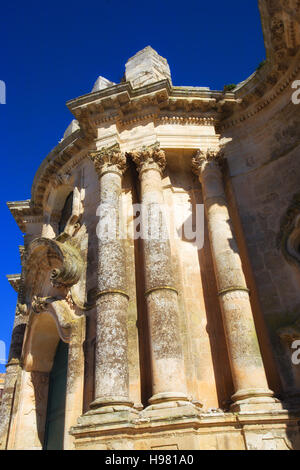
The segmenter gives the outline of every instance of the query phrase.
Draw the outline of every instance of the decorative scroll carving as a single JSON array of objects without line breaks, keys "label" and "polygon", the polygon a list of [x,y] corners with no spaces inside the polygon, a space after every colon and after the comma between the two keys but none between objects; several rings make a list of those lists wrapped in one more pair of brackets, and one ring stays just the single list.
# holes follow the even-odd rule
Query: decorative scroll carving
[{"label": "decorative scroll carving", "polygon": [[50,279],[53,286],[60,287],[64,286],[69,287],[75,284],[79,281],[83,268],[84,263],[78,247],[70,239],[62,243],[60,241],[44,238],[40,238],[33,241],[29,247],[28,260],[26,267],[27,274],[30,273],[30,269],[40,260],[47,260],[50,268],[51,259],[60,262],[61,266],[53,269],[50,276]]},{"label": "decorative scroll carving", "polygon": [[137,166],[137,169],[140,173],[147,170],[152,169],[158,169],[162,174],[166,165],[166,161],[165,152],[160,149],[160,145],[158,142],[153,145],[149,146],[144,146],[139,150],[133,151],[128,154],[132,159]]},{"label": "decorative scroll carving", "polygon": [[80,254],[78,250],[74,246],[67,242],[63,244],[59,244],[63,257],[63,264],[62,268],[57,268],[52,271],[50,278],[53,286],[71,286],[75,284],[79,281],[81,274],[83,266],[83,262]]},{"label": "decorative scroll carving", "polygon": [[69,342],[71,335],[72,324],[77,317],[73,314],[73,311],[69,304],[68,300],[50,296],[44,297],[33,296],[31,305],[32,311],[36,314],[41,314],[45,312],[49,313],[54,319],[56,323],[60,336],[63,340]]},{"label": "decorative scroll carving", "polygon": [[127,166],[126,163],[126,157],[124,153],[120,149],[119,145],[115,144],[114,146],[107,148],[104,147],[100,150],[96,152],[91,152],[90,157],[94,164],[96,170],[99,177],[103,175],[107,171],[111,172],[115,172],[123,174],[125,171]]},{"label": "decorative scroll carving", "polygon": [[49,297],[41,297],[33,296],[31,306],[34,313],[40,313],[46,310],[48,305],[49,304],[54,301],[57,300],[55,297],[47,296]]}]

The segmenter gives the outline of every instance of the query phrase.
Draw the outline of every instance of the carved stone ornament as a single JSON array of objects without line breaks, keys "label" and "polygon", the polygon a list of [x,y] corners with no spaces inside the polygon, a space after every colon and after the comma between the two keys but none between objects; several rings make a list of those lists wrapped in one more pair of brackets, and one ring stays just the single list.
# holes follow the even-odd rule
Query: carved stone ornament
[{"label": "carved stone ornament", "polygon": [[282,250],[283,255],[288,262],[297,265],[297,267],[300,267],[300,193],[294,195],[292,202],[281,221],[280,227],[280,231],[277,238],[277,247]]},{"label": "carved stone ornament", "polygon": [[196,153],[194,157],[192,159],[192,172],[199,176],[207,164],[211,163],[215,163],[222,169],[225,161],[224,156],[224,152],[222,149],[214,150],[209,149],[206,151],[202,151],[199,149]]},{"label": "carved stone ornament", "polygon": [[160,143],[155,143],[154,145],[148,146],[144,146],[139,150],[129,152],[129,155],[137,166],[137,171],[142,172],[151,169],[158,169],[162,174],[164,170],[166,165],[166,159],[164,151],[160,149]]},{"label": "carved stone ornament", "polygon": [[94,164],[96,170],[99,177],[103,175],[103,173],[108,172],[115,172],[119,174],[123,174],[127,167],[126,157],[124,153],[120,149],[119,145],[115,144],[114,146],[107,148],[103,147],[100,151],[90,153],[90,157]]},{"label": "carved stone ornament", "polygon": [[34,295],[32,299],[31,306],[34,313],[40,313],[46,310],[48,305],[49,304],[55,300],[58,300],[53,297],[39,297],[35,295]]},{"label": "carved stone ornament", "polygon": [[45,262],[47,259],[48,269],[51,268],[51,264],[54,263],[59,264],[59,267],[55,267],[51,272],[50,279],[53,286],[62,287],[62,286],[69,287],[75,284],[79,281],[83,269],[84,263],[80,251],[76,244],[70,239],[63,243],[55,240],[44,238],[38,238],[31,243],[28,254],[28,260],[26,266],[26,271],[27,281],[31,274],[31,269],[35,272],[40,262]]},{"label": "carved stone ornament", "polygon": [[54,319],[58,329],[61,339],[68,342],[70,341],[72,330],[72,326],[79,317],[75,316],[72,309],[69,304],[67,300],[61,298],[48,296],[44,297],[33,296],[31,304],[31,308],[34,313],[39,315],[45,312],[51,315]]},{"label": "carved stone ornament", "polygon": [[28,309],[26,304],[23,304],[18,302],[16,308],[15,316],[23,315],[21,316],[27,316],[28,314]]}]

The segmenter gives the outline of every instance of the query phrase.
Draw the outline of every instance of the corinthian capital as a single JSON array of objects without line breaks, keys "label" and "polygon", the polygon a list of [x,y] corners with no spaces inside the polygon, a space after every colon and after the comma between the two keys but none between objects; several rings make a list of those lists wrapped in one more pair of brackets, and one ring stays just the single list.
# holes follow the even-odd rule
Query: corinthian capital
[{"label": "corinthian capital", "polygon": [[201,176],[203,170],[208,166],[212,169],[222,169],[224,164],[224,153],[222,149],[214,150],[209,149],[205,151],[198,150],[195,155],[192,159],[192,170],[196,175]]},{"label": "corinthian capital", "polygon": [[166,161],[165,152],[159,148],[159,144],[156,144],[152,146],[144,146],[139,150],[130,152],[129,154],[137,166],[139,173],[151,169],[159,170],[161,174],[164,170],[166,165]]},{"label": "corinthian capital", "polygon": [[108,172],[112,172],[117,173],[121,175],[125,172],[126,168],[126,158],[125,153],[121,152],[120,148],[118,144],[108,148],[103,148],[96,152],[90,153],[90,157],[93,162],[95,166],[96,172],[100,178],[104,173]]}]

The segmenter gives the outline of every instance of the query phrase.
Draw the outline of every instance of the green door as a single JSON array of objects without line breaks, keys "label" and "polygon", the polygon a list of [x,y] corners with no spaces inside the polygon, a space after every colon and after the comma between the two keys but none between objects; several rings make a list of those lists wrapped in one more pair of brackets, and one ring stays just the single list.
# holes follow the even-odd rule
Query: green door
[{"label": "green door", "polygon": [[67,377],[68,355],[68,344],[60,341],[57,347],[54,361],[51,373],[50,372],[48,399],[47,415],[46,420],[44,450],[63,450],[63,445],[65,412],[66,387]]}]

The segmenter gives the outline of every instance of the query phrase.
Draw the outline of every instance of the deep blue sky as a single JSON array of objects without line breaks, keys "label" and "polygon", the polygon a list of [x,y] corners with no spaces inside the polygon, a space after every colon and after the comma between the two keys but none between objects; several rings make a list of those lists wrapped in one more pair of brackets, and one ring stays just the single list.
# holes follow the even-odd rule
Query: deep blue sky
[{"label": "deep blue sky", "polygon": [[[127,59],[149,44],[168,60],[174,85],[209,86],[213,89],[222,89],[224,84],[237,83],[250,75],[265,57],[259,13],[256,0],[207,1],[189,0],[182,2],[176,0],[128,1],[92,0],[79,1],[52,0],[51,2],[29,1],[4,2],[1,7],[0,43],[2,47],[0,80],[4,80],[7,88],[7,105],[0,104],[1,160],[1,261],[0,286],[1,300],[0,339],[9,345],[16,301],[16,294],[7,282],[5,275],[20,272],[18,245],[23,244],[22,235],[6,206],[6,201],[29,199],[34,174],[40,163],[61,138],[72,117],[65,105],[66,101],[89,92],[98,76],[101,75],[115,82],[119,82],[123,75]],[[4,367],[0,365],[0,372],[5,371]]]}]

